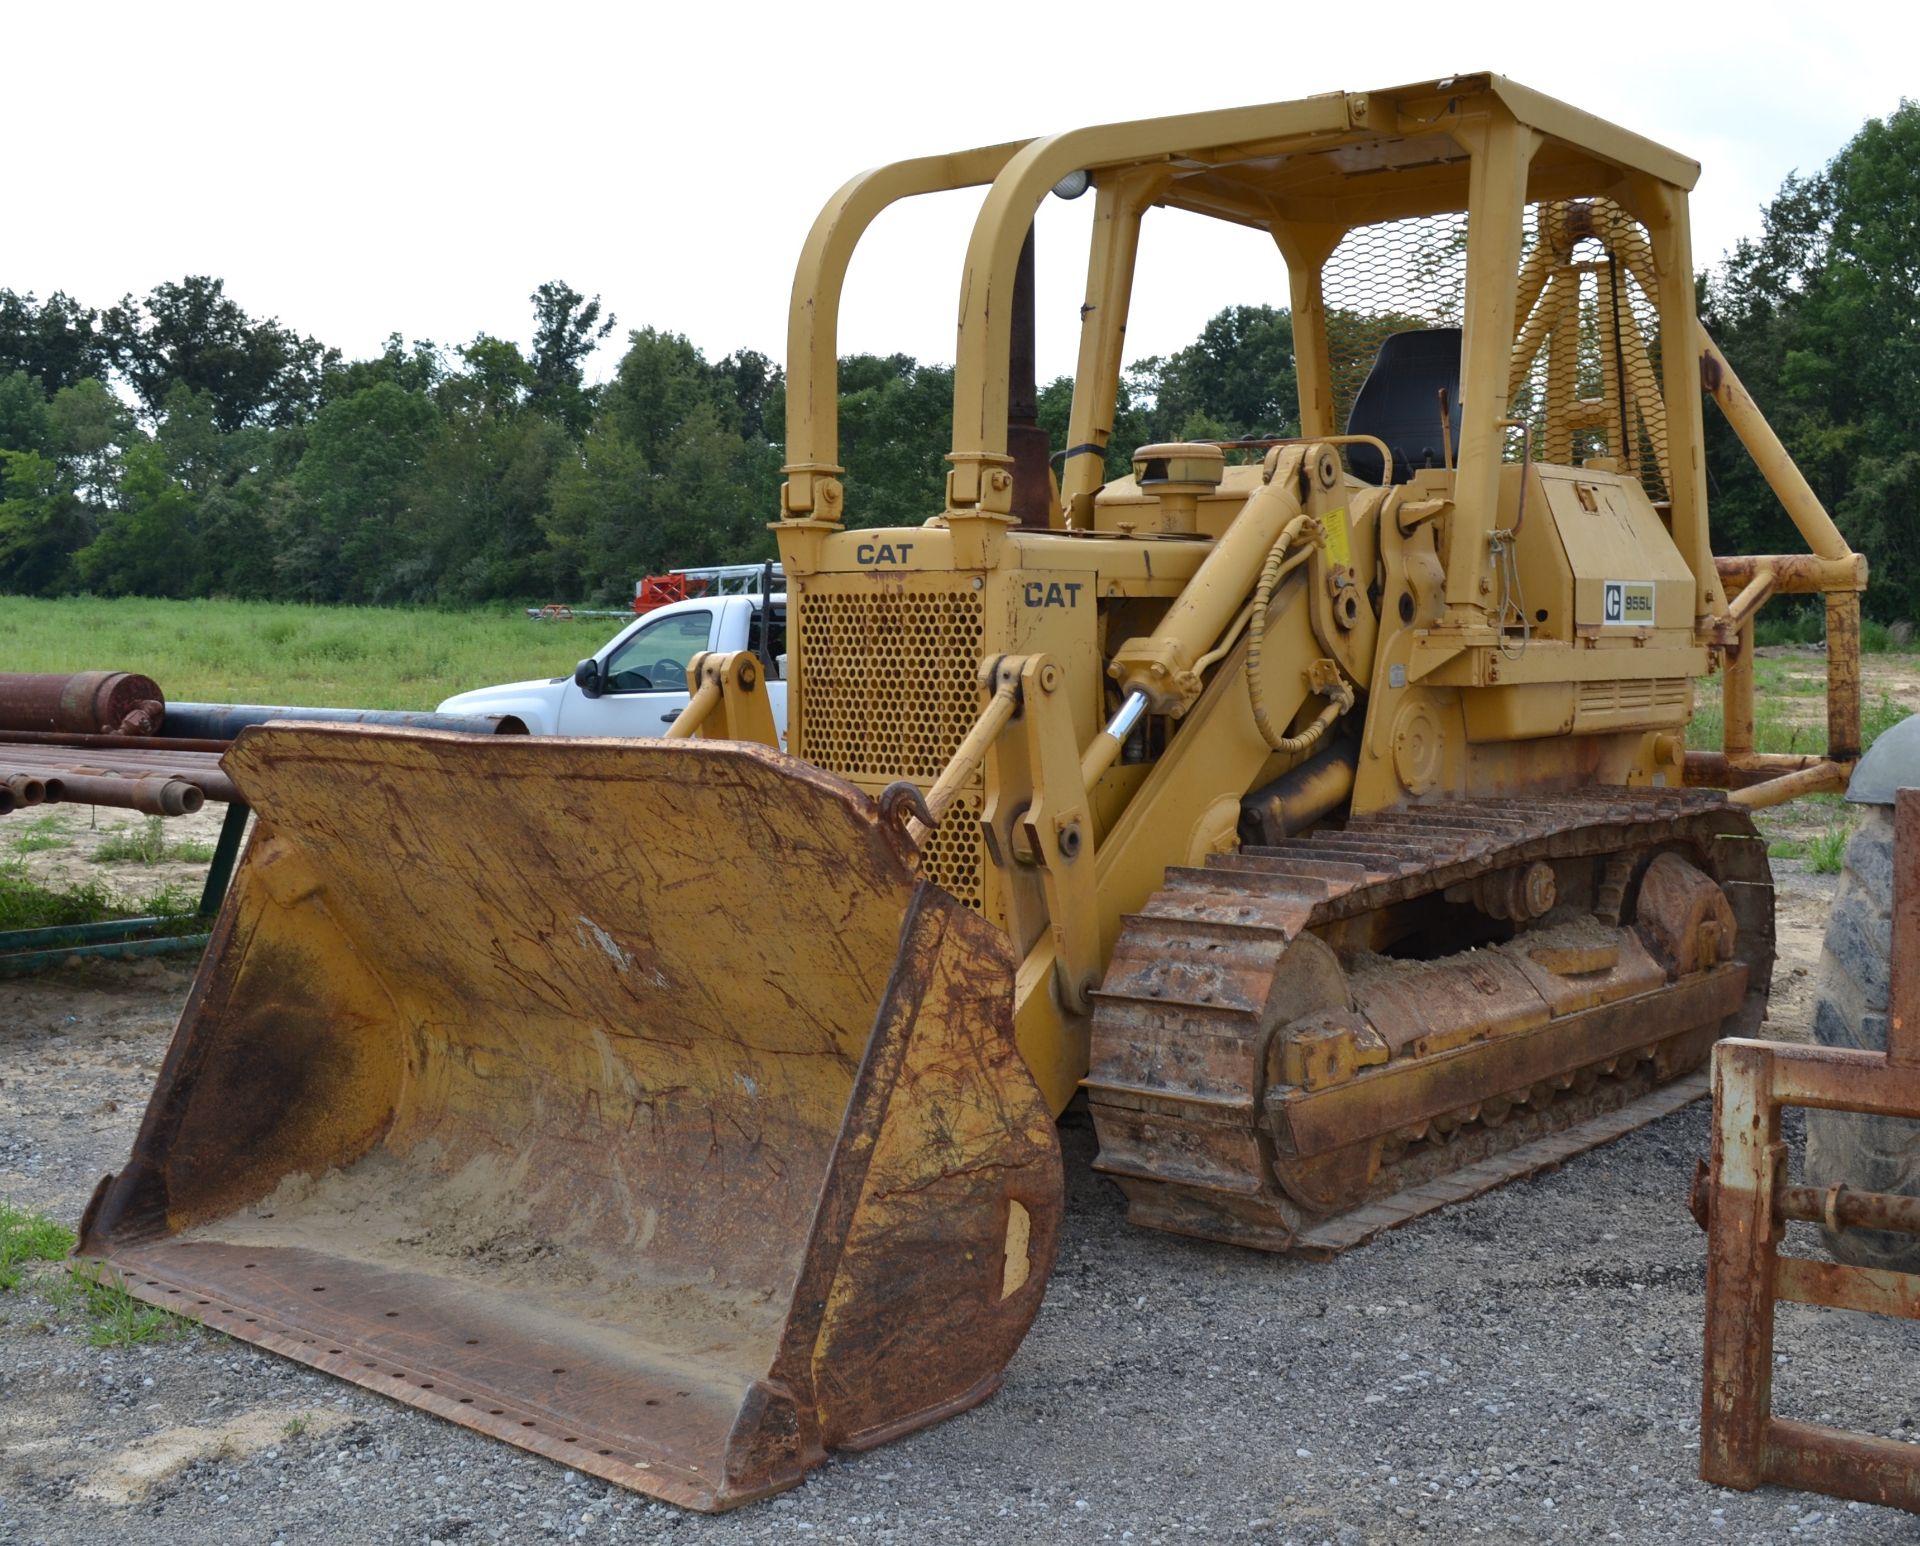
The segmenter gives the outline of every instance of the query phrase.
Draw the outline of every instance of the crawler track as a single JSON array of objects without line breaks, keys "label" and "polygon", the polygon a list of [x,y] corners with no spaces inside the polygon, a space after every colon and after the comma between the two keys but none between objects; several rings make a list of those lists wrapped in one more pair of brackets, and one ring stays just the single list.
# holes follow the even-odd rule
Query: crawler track
[{"label": "crawler track", "polygon": [[[1164,887],[1124,926],[1094,1013],[1089,1097],[1102,1148],[1097,1167],[1120,1182],[1136,1223],[1266,1248],[1335,1252],[1391,1224],[1559,1160],[1674,1108],[1678,1095],[1653,1093],[1697,1070],[1716,1036],[1752,1033],[1763,1020],[1773,958],[1772,888],[1764,851],[1746,814],[1713,792],[1614,788],[1382,812],[1334,830],[1168,872]],[[1673,958],[1671,920],[1653,906],[1638,916],[1647,866],[1668,853],[1717,884],[1731,913],[1732,943],[1700,961]],[[1486,899],[1542,865],[1552,874],[1552,909],[1515,923]],[[1317,1066],[1301,1062],[1309,1045],[1341,1053]]]}]

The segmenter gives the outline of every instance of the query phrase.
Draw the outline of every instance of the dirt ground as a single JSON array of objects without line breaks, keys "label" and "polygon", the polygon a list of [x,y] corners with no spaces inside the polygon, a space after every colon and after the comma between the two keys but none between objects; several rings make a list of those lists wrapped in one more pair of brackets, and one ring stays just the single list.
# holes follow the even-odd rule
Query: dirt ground
[{"label": "dirt ground", "polygon": [[[1909,710],[1920,711],[1920,653],[1900,652],[1861,655],[1861,693],[1863,708],[1869,710],[1884,697]],[[1779,645],[1761,647],[1755,650],[1756,661],[1780,661],[1784,677],[1796,685],[1790,702],[1805,705],[1804,716],[1808,723],[1824,717],[1825,651],[1822,645]],[[1702,691],[1717,691],[1717,683],[1706,683]]]},{"label": "dirt ground", "polygon": [[99,882],[121,902],[137,905],[164,887],[178,887],[197,898],[205,881],[208,857],[216,844],[228,807],[210,803],[192,815],[165,819],[159,829],[161,857],[151,863],[136,859],[101,859],[102,845],[145,837],[151,818],[131,811],[72,804],[28,807],[0,817],[0,861],[19,860],[27,878],[51,890],[63,891]]},{"label": "dirt ground", "polygon": [[[1701,1103],[1551,1173],[1414,1224],[1328,1264],[1308,1264],[1131,1229],[1115,1192],[1090,1172],[1091,1131],[1068,1125],[1071,1212],[1044,1309],[995,1399],[953,1421],[869,1454],[840,1457],[793,1494],[714,1520],[644,1500],[213,1333],[107,1351],[86,1345],[83,1320],[50,1300],[51,1264],[0,1298],[0,1542],[262,1543],[598,1540],[707,1542],[1322,1542],[1913,1541],[1915,1521],[1895,1512],[1778,1490],[1738,1496],[1696,1481],[1704,1242],[1684,1206],[1693,1160],[1707,1148],[1707,1108]],[[181,965],[103,963],[0,985],[0,1197],[74,1221],[99,1176],[123,1162],[189,980]],[[1776,1382],[1778,1410],[1907,1439],[1919,1419],[1913,1326],[1783,1306]],[[1780,955],[1775,1033],[1803,1036],[1830,880],[1778,862]]]}]

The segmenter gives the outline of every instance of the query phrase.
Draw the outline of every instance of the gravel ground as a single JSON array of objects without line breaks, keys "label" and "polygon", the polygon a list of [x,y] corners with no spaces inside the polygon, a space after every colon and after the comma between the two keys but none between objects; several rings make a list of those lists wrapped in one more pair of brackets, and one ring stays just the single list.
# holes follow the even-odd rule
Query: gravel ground
[{"label": "gravel ground", "polygon": [[[206,1332],[118,1351],[89,1348],[81,1321],[49,1300],[50,1265],[0,1302],[0,1541],[142,1543],[528,1541],[1272,1542],[1913,1541],[1911,1517],[1808,1494],[1720,1492],[1695,1480],[1704,1247],[1684,1204],[1693,1161],[1708,1145],[1703,1103],[1562,1168],[1401,1230],[1331,1264],[1306,1264],[1131,1230],[1114,1191],[1090,1174],[1091,1131],[1069,1124],[1070,1217],[1045,1307],[995,1400],[949,1423],[870,1454],[836,1460],[793,1494],[714,1520],[653,1503]],[[122,1163],[188,980],[176,965],[84,967],[0,990],[0,1197],[73,1220],[100,1174]],[[1908,1438],[1920,1413],[1910,1380],[1877,1377],[1916,1351],[1910,1324],[1781,1307],[1778,1410]],[[1775,1033],[1802,1036],[1828,881],[1780,865],[1782,962]]]}]

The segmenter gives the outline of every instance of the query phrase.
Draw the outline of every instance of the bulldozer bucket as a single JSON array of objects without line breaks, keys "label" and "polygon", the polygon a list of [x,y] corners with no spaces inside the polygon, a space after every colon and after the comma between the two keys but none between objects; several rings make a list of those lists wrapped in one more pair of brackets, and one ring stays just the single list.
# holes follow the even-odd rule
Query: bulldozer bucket
[{"label": "bulldozer bucket", "polygon": [[914,872],[907,843],[851,785],[769,749],[721,741],[552,741],[311,725],[247,730],[224,764],[261,822],[217,925],[126,1167],[102,1183],[82,1223],[81,1254],[102,1258],[141,1299],[608,1480],[694,1509],[720,1510],[793,1485],[833,1447],[867,1447],[952,1414],[990,1395],[1038,1309],[1064,1200],[1053,1120],[1012,1042],[1013,957],[1004,935]]}]

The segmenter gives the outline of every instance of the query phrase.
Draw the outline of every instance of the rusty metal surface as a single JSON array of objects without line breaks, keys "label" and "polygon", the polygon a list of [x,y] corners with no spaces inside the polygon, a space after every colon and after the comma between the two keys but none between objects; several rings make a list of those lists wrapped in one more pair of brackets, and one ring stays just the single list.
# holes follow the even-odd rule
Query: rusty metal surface
[{"label": "rusty metal surface", "polygon": [[0,729],[153,735],[159,729],[165,714],[164,694],[152,679],[134,673],[97,671],[77,673],[0,673]]},{"label": "rusty metal surface", "polygon": [[1890,1269],[1857,1267],[1791,1256],[1777,1259],[1774,1290],[1777,1299],[1816,1306],[1855,1310],[1897,1318],[1920,1319],[1920,1287],[1913,1275]]},{"label": "rusty metal surface", "polygon": [[1895,795],[1895,840],[1890,945],[1890,967],[1887,1060],[1890,1068],[1905,1075],[1920,1064],[1920,791],[1901,789]]},{"label": "rusty metal surface", "polygon": [[1920,1198],[1790,1184],[1780,1111],[1788,1104],[1920,1117],[1920,832],[1920,790],[1902,789],[1897,796],[1893,887],[1892,972],[1887,1053],[1742,1040],[1724,1043],[1713,1052],[1714,1122],[1712,1156],[1696,1179],[1692,1208],[1708,1233],[1700,1475],[1706,1482],[1747,1490],[1772,1483],[1920,1512],[1920,1450],[1904,1443],[1774,1417],[1771,1384],[1776,1301],[1920,1319],[1920,1274],[1781,1255],[1787,1221],[1819,1222],[1830,1229],[1867,1228],[1920,1232]]},{"label": "rusty metal surface", "polygon": [[[1124,928],[1096,1006],[1089,1097],[1102,1145],[1097,1166],[1123,1186],[1135,1222],[1272,1249],[1296,1247],[1304,1231],[1335,1239],[1339,1217],[1625,1107],[1701,1064],[1716,1034],[1752,1031],[1761,1021],[1772,962],[1772,895],[1764,854],[1748,818],[1711,793],[1649,789],[1608,789],[1385,812],[1334,830],[1168,872],[1165,887]],[[1551,866],[1562,918],[1586,918],[1565,939],[1500,921],[1518,902],[1547,895],[1538,864]],[[1679,920],[1615,923],[1652,865],[1662,866],[1653,892],[1680,896]],[[1299,954],[1310,943],[1335,964]],[[1673,865],[1699,879],[1675,885]],[[1676,955],[1675,926],[1690,943]]]},{"label": "rusty metal surface", "polygon": [[1839,1430],[1819,1425],[1775,1419],[1770,1426],[1767,1449],[1768,1478],[1778,1484],[1920,1513],[1920,1467],[1916,1467],[1912,1445],[1896,1440]]},{"label": "rusty metal surface", "polygon": [[1826,697],[1828,716],[1827,756],[1836,762],[1850,765],[1861,755],[1860,650],[1861,599],[1859,591],[1832,591],[1825,596],[1827,655],[1827,680]]},{"label": "rusty metal surface", "polygon": [[1737,930],[1731,906],[1724,892],[1709,876],[1674,852],[1661,853],[1648,864],[1640,882],[1636,911],[1640,932],[1668,974],[1677,978],[1712,969],[1733,959]]},{"label": "rusty metal surface", "polygon": [[1776,1189],[1775,1219],[1823,1224],[1833,1229],[1862,1228],[1920,1234],[1920,1197],[1855,1191],[1840,1183],[1826,1187],[1786,1185]]},{"label": "rusty metal surface", "polygon": [[1290,1249],[1311,1259],[1326,1259],[1362,1244],[1385,1231],[1514,1181],[1551,1169],[1584,1152],[1611,1142],[1709,1095],[1709,1080],[1703,1069],[1670,1081],[1616,1108],[1488,1156],[1384,1198],[1369,1202],[1328,1220],[1300,1228]]},{"label": "rusty metal surface", "polygon": [[1827,559],[1808,552],[1784,554],[1715,556],[1716,574],[1731,591],[1748,584],[1763,570],[1773,574],[1776,594],[1819,594],[1835,588],[1864,589],[1867,582],[1867,564],[1863,554],[1850,553],[1843,557]]},{"label": "rusty metal surface", "polygon": [[910,870],[905,842],[850,785],[767,749],[723,742],[585,742],[283,725],[242,735],[227,765],[260,817],[125,1170],[105,1184],[83,1225],[82,1252],[106,1258],[140,1297],[606,1479],[697,1509],[723,1509],[794,1484],[834,1446],[863,1446],[942,1418],[989,1395],[1041,1303],[1064,1199],[1051,1115],[1012,1043],[1013,956],[1003,934]]}]

